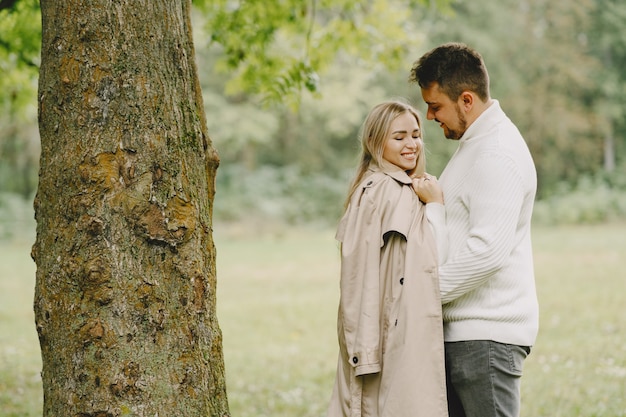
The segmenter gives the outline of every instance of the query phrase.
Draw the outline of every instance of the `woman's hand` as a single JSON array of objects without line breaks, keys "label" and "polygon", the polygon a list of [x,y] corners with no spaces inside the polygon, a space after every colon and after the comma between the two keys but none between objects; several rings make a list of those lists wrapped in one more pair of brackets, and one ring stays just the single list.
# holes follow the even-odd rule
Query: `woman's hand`
[{"label": "woman's hand", "polygon": [[426,173],[420,177],[414,178],[412,184],[415,192],[421,201],[426,204],[431,203],[437,203],[444,204],[444,198],[442,189],[437,180],[437,177],[436,177]]}]

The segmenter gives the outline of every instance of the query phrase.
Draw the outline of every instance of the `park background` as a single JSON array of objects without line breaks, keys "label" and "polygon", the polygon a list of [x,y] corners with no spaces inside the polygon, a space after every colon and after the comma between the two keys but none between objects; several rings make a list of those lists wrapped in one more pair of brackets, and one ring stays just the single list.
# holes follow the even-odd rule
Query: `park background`
[{"label": "park background", "polygon": [[[336,361],[335,315],[338,299],[338,255],[333,233],[356,161],[358,128],[370,107],[386,98],[405,97],[424,112],[417,86],[406,83],[410,66],[420,55],[443,41],[463,41],[480,50],[490,71],[492,94],[522,131],[537,164],[539,187],[534,218],[534,241],[537,281],[541,307],[541,328],[538,342],[527,362],[523,387],[523,416],[626,416],[626,349],[624,345],[626,264],[626,71],[626,3],[617,0],[573,1],[364,1],[344,0],[333,2],[196,1],[194,15],[196,50],[210,136],[221,157],[215,201],[214,226],[218,265],[218,317],[223,331],[228,393],[233,416],[322,416],[331,391]],[[0,17],[0,417],[41,415],[41,363],[32,310],[35,266],[29,255],[35,232],[32,204],[37,185],[39,146],[36,99],[40,27],[37,1],[1,1]],[[457,144],[444,139],[436,123],[424,123],[429,172],[438,175]]]}]

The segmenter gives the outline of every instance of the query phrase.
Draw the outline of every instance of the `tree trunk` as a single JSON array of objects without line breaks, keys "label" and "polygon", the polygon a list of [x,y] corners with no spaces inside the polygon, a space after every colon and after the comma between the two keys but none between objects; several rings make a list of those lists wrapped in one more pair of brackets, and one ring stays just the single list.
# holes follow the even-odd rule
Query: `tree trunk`
[{"label": "tree trunk", "polygon": [[39,88],[39,125],[42,144],[39,187],[35,201],[37,237],[32,254],[37,266],[34,306],[43,362],[44,416],[85,417],[143,416],[228,416],[221,337],[216,315],[215,247],[212,238],[212,209],[215,175],[219,160],[207,134],[190,28],[190,0],[42,1],[43,38]]}]

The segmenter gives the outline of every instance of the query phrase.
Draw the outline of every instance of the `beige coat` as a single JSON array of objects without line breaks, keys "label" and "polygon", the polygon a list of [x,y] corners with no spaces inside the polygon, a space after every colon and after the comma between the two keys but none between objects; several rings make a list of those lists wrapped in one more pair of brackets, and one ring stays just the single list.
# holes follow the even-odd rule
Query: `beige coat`
[{"label": "beige coat", "polygon": [[338,228],[337,238],[342,244],[341,291],[338,319],[339,357],[336,380],[327,417],[447,417],[442,320],[437,271],[436,246],[425,216],[425,207],[417,198],[410,185],[411,180],[404,171],[382,172],[375,167],[353,195]]}]

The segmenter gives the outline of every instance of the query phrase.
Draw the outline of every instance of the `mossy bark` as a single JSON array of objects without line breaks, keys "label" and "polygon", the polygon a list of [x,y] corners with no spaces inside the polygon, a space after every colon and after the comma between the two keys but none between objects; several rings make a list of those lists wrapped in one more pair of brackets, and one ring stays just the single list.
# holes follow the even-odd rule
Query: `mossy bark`
[{"label": "mossy bark", "polygon": [[54,1],[42,0],[43,39],[39,89],[39,123],[42,146],[39,188],[35,201],[37,237],[32,254],[37,266],[34,308],[43,361],[44,416],[70,417],[149,416],[228,416],[221,334],[216,316],[216,288],[215,249],[212,237],[212,209],[216,169],[220,161],[208,138],[191,34],[189,0]]}]

